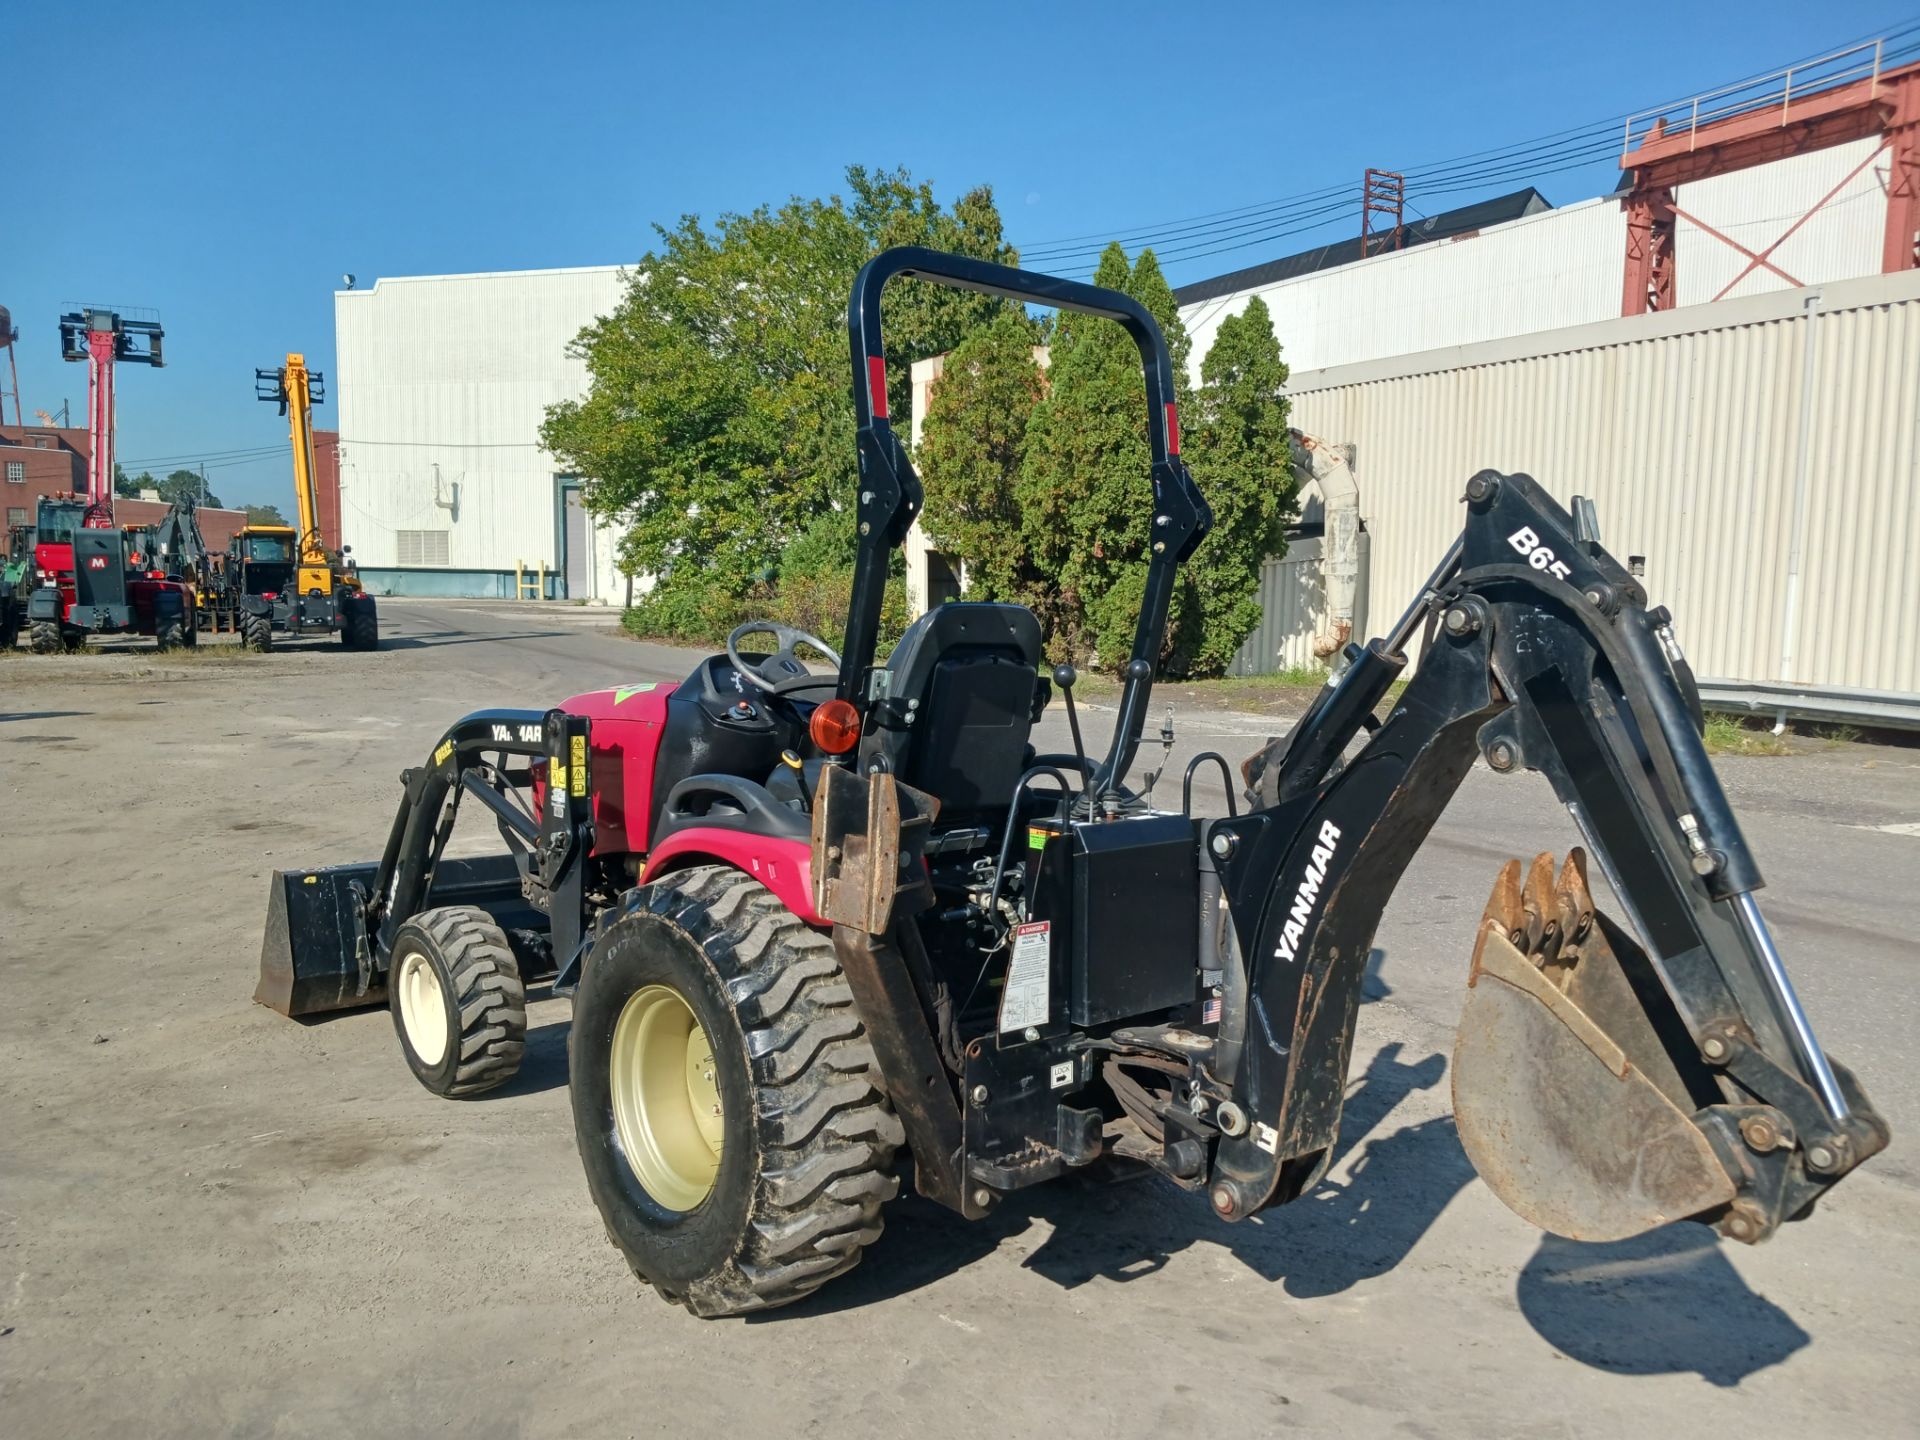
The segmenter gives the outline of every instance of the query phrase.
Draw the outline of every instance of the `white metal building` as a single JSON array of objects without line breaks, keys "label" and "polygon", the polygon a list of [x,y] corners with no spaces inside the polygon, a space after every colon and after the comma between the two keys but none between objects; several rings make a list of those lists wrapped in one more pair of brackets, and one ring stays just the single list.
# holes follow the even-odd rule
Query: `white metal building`
[{"label": "white metal building", "polygon": [[[1296,373],[1619,318],[1627,221],[1616,199],[1600,198],[1528,214],[1501,224],[1269,283],[1232,288],[1233,276],[1178,288],[1182,319],[1191,339],[1193,379],[1222,319],[1240,312],[1257,293],[1270,309],[1288,363]],[[1686,212],[1675,241],[1682,255],[1678,301],[1683,306],[1792,288],[1780,271],[1806,285],[1878,273],[1886,209],[1886,163],[1872,161],[1879,142],[1864,139],[1678,187],[1675,204]],[[1742,270],[1741,253],[1700,228],[1700,222],[1755,251],[1771,245],[1806,215],[1769,257],[1779,270],[1759,267],[1744,275],[1726,297],[1719,294]],[[1841,189],[1815,210],[1816,202],[1837,184]]]},{"label": "white metal building", "polygon": [[616,535],[592,522],[580,505],[580,487],[537,442],[547,405],[586,393],[586,366],[567,351],[582,328],[615,308],[624,292],[622,269],[608,266],[538,271],[379,279],[370,289],[335,292],[342,539],[353,548],[363,579],[376,593],[512,597],[522,568],[532,584],[545,568],[547,597],[620,603],[628,581],[616,571]]}]

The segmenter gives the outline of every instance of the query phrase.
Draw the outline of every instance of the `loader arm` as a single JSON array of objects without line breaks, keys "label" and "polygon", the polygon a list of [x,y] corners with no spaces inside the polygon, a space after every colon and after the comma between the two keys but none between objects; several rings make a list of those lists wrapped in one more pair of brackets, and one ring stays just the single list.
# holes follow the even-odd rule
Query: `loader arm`
[{"label": "loader arm", "polygon": [[[381,1001],[394,941],[400,927],[432,905],[468,904],[494,910],[528,907],[545,915],[549,943],[563,984],[569,981],[583,951],[587,860],[594,845],[588,719],[559,710],[493,709],[470,713],[447,730],[423,764],[402,772],[402,797],[378,862],[274,872],[255,1000],[284,1015],[302,1017]],[[457,860],[445,854],[462,803],[470,798],[488,811],[506,845],[506,855]],[[502,771],[516,759],[543,765],[538,813],[530,813],[508,801]]]},{"label": "loader arm", "polygon": [[[1648,611],[1641,587],[1529,477],[1482,472],[1469,483],[1464,534],[1392,635],[1369,645],[1266,760],[1280,768],[1270,807],[1212,826],[1226,898],[1246,953],[1247,1027],[1231,1089],[1254,1123],[1220,1143],[1211,1192],[1216,1210],[1230,1220],[1295,1196],[1323,1172],[1337,1137],[1362,977],[1378,921],[1402,873],[1477,757],[1498,773],[1529,769],[1544,773],[1592,849],[1637,934],[1632,937],[1594,913],[1578,857],[1555,888],[1543,862],[1523,895],[1511,866],[1481,928],[1455,1067],[1456,1112],[1464,1144],[1490,1186],[1523,1215],[1576,1238],[1613,1238],[1692,1214],[1745,1241],[1760,1240],[1887,1141],[1887,1129],[1850,1076],[1820,1051],[1751,894],[1763,882],[1690,717],[1680,656],[1663,610]],[[1423,622],[1433,633],[1418,673],[1344,772],[1332,768],[1404,666],[1405,645]]]}]

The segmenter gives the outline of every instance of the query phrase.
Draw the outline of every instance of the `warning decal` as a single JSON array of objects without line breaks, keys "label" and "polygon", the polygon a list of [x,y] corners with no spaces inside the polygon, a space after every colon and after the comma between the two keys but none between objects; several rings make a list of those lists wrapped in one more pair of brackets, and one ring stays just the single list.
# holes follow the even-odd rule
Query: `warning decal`
[{"label": "warning decal", "polygon": [[1038,922],[1018,926],[1015,931],[1008,971],[1002,993],[998,1028],[1001,1033],[1046,1025],[1049,1017],[1050,985],[1050,922]]}]

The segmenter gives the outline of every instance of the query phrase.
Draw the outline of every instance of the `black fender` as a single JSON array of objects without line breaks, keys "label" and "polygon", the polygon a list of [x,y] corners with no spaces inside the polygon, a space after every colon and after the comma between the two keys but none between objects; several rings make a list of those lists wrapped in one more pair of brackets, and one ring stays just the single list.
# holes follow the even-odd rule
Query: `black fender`
[{"label": "black fender", "polygon": [[62,594],[57,587],[37,587],[29,596],[27,609],[28,619],[32,621],[58,621],[62,618],[63,606]]}]

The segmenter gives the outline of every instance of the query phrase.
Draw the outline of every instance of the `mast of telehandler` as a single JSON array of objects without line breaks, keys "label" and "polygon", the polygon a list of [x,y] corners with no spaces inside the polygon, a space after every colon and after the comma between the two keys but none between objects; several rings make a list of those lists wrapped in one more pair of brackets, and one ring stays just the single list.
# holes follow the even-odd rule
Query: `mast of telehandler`
[{"label": "mast of telehandler", "polygon": [[319,523],[312,413],[312,404],[324,400],[324,375],[308,369],[301,353],[288,353],[285,365],[277,370],[256,369],[256,392],[259,399],[278,403],[280,415],[289,416],[297,521],[298,589],[301,594],[332,591],[332,574]]},{"label": "mast of telehandler", "polygon": [[157,319],[126,319],[109,308],[94,305],[61,315],[59,325],[63,360],[88,363],[88,414],[89,448],[87,502],[83,524],[89,528],[111,528],[114,522],[115,438],[114,369],[117,361],[163,366],[163,331]]}]

